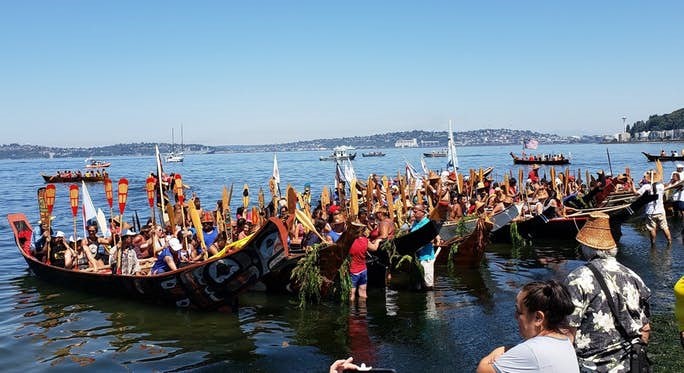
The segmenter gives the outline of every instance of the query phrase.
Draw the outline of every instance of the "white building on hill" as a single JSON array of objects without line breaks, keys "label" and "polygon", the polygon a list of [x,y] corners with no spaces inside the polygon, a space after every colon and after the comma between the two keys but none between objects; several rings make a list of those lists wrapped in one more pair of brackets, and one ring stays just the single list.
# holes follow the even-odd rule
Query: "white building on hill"
[{"label": "white building on hill", "polygon": [[418,143],[416,138],[415,138],[408,140],[400,139],[396,141],[394,146],[397,148],[403,148],[410,147],[408,148],[418,147]]}]

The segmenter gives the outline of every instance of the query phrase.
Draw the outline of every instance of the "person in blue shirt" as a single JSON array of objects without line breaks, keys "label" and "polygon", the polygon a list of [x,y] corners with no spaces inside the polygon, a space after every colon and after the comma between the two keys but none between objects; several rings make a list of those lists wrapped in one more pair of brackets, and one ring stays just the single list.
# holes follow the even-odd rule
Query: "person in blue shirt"
[{"label": "person in blue shirt", "polygon": [[209,248],[214,242],[218,236],[218,230],[214,226],[214,220],[211,212],[205,212],[202,216],[201,222],[202,224],[202,230],[205,247]]},{"label": "person in blue shirt", "polygon": [[[432,290],[434,283],[434,264],[436,255],[433,243],[431,241],[419,249],[416,253],[416,255],[423,269],[424,274],[423,285],[427,290]],[[430,222],[429,218],[426,211],[425,205],[421,204],[416,204],[412,209],[414,216],[414,222],[410,229],[410,232],[416,231]]]},{"label": "person in blue shirt", "polygon": [[169,245],[161,250],[157,256],[157,259],[152,268],[149,274],[154,275],[176,270],[180,261],[179,257],[179,253],[183,246],[177,238],[174,237],[169,240]]}]

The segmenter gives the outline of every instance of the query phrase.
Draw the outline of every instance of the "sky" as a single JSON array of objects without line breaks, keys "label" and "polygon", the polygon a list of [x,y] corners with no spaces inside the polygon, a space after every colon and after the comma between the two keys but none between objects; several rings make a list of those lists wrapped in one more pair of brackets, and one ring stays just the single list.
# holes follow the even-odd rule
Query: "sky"
[{"label": "sky", "polygon": [[69,147],[96,146],[136,142],[171,142],[172,127],[178,143],[181,124],[184,129],[184,142],[211,145],[284,143],[291,141],[369,135],[412,130],[445,131],[451,119],[456,132],[488,128],[510,128],[568,135],[618,133],[627,124],[684,108],[684,26],[682,1],[399,1],[152,1],[0,0],[0,123],[3,129],[1,144],[13,143]]}]

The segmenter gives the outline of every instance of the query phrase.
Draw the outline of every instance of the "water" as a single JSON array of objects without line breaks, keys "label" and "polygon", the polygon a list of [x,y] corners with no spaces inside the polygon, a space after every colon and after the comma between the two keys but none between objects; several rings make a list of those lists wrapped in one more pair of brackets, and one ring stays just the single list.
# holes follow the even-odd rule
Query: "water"
[{"label": "water", "polygon": [[[17,252],[8,224],[0,226],[0,353],[5,371],[50,370],[70,371],[77,367],[109,371],[138,370],[174,371],[187,369],[280,372],[325,371],[333,360],[350,356],[374,366],[395,368],[401,371],[473,371],[480,358],[499,345],[518,343],[520,339],[513,316],[515,295],[522,284],[532,280],[559,279],[584,262],[577,260],[575,243],[536,242],[534,246],[515,251],[508,245],[490,245],[482,267],[474,270],[437,268],[435,292],[422,293],[370,290],[367,304],[355,308],[328,302],[301,311],[293,297],[252,292],[241,297],[239,314],[189,312],[85,294],[38,280],[28,273],[26,264]],[[272,170],[273,153],[188,155],[184,164],[167,165],[165,171],[181,172],[186,183],[201,197],[203,206],[212,209],[224,185],[236,184],[232,201],[240,199],[243,184],[248,182],[254,203],[260,185],[265,189]],[[673,302],[672,285],[684,272],[684,256],[681,220],[670,220],[675,244],[667,249],[660,234],[657,249],[651,249],[643,225],[638,220],[624,224],[618,259],[639,273],[653,292],[652,306],[655,313],[672,315]],[[83,159],[0,161],[0,213],[23,212],[33,220],[38,218],[36,189],[44,185],[39,173],[82,167]],[[617,173],[629,166],[635,178],[652,166],[640,152],[680,149],[681,144],[590,145],[541,146],[540,151],[572,153],[572,172],[590,170],[593,174],[600,169]],[[288,182],[300,190],[310,182],[316,195],[323,185],[333,185],[335,164],[317,160],[328,152],[284,152],[278,154],[283,191]],[[131,183],[126,214],[137,211],[143,221],[149,214],[144,188],[145,177],[155,169],[154,157],[112,157],[111,178],[127,177]],[[458,148],[461,169],[494,166],[497,180],[510,170],[517,176],[518,167],[513,167],[508,152],[520,152],[519,146]],[[387,157],[363,158],[359,155],[354,164],[358,175],[363,178],[371,172],[393,175],[403,170],[405,159],[420,167],[419,157],[424,149],[383,149]],[[54,226],[70,234],[74,231],[66,185],[58,185]],[[96,206],[108,211],[101,183],[88,186]],[[430,168],[442,168],[445,158],[426,159]],[[666,175],[675,168],[673,164],[664,164]],[[606,147],[610,150],[611,166],[607,162]]]}]

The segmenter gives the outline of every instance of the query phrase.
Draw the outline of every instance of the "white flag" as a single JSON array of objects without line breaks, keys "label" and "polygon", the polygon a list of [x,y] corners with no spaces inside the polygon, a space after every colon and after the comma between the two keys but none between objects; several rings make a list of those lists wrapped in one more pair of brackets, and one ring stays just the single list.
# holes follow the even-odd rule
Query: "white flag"
[{"label": "white flag", "polygon": [[97,219],[97,212],[92,201],[84,181],[82,181],[82,189],[81,187],[82,195],[82,200],[83,224],[84,236],[82,237],[87,237],[87,229],[86,224],[92,219]]},{"label": "white flag", "polygon": [[275,179],[276,184],[280,184],[280,176],[279,171],[276,154],[274,152],[273,175],[272,174],[274,181]]},{"label": "white flag", "polygon": [[425,176],[429,175],[429,169],[426,163],[424,158],[422,156],[420,160],[421,162],[421,166],[423,170]]}]

